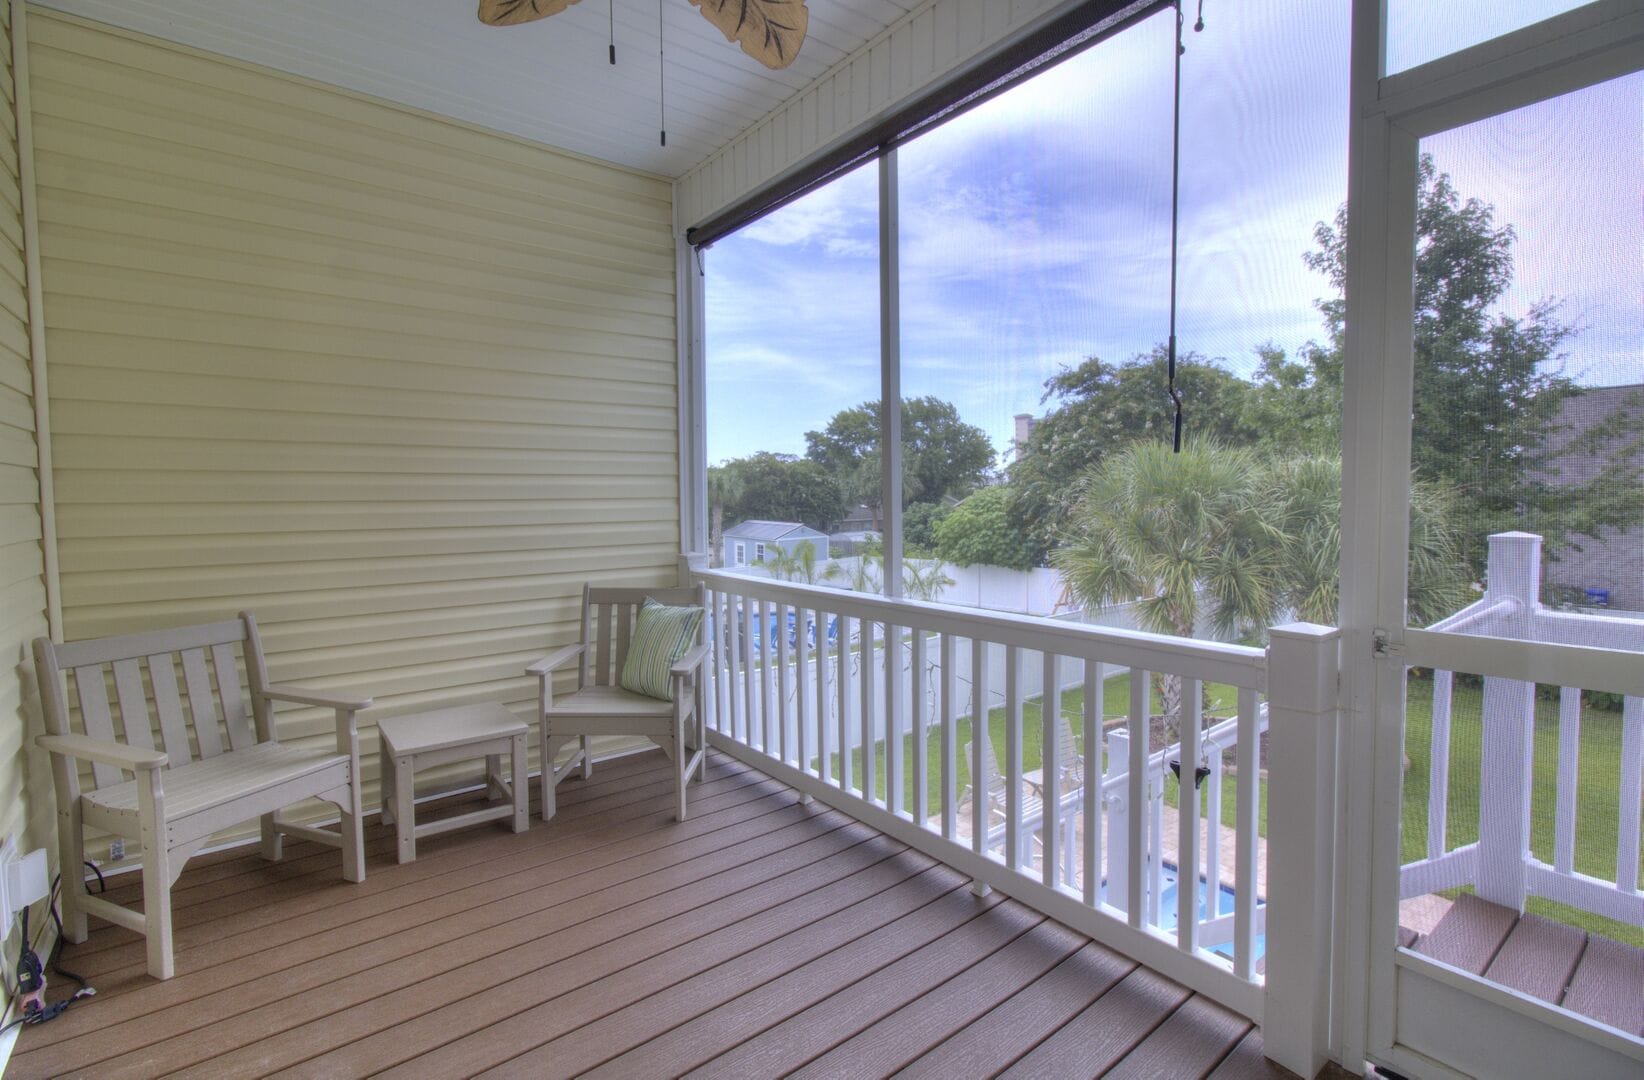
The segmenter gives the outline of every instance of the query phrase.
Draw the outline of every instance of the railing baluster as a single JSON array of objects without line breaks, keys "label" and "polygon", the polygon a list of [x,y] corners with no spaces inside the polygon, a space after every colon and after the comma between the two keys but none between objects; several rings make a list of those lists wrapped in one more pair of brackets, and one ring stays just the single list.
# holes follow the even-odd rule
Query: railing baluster
[{"label": "railing baluster", "polygon": [[865,618],[861,623],[860,674],[860,720],[862,749],[860,786],[863,798],[870,802],[875,801],[877,789],[877,753],[874,735],[876,704],[875,680],[876,676],[877,630],[878,624]]},{"label": "railing baluster", "polygon": [[728,661],[727,670],[727,687],[728,733],[733,740],[747,744],[745,728],[745,705],[738,685],[742,681],[743,651],[747,637],[741,633],[739,611],[744,607],[740,594],[730,593],[727,597],[727,613],[726,624]]},{"label": "railing baluster", "polygon": [[988,854],[987,836],[990,822],[988,773],[994,770],[985,768],[986,755],[990,754],[988,726],[987,644],[979,639],[972,639],[972,721],[971,725],[972,759],[970,763],[972,798],[972,845],[975,852],[984,856]]},{"label": "railing baluster", "polygon": [[784,603],[778,603],[775,607],[775,620],[773,630],[777,637],[777,669],[776,673],[777,705],[776,711],[777,743],[781,761],[787,763],[791,761],[788,728],[789,711],[788,706],[790,684],[792,679],[789,668],[791,656],[788,628],[788,619],[791,609]]},{"label": "railing baluster", "polygon": [[1133,667],[1131,671],[1130,700],[1128,722],[1128,791],[1127,798],[1128,830],[1126,858],[1128,894],[1125,908],[1131,926],[1141,928],[1146,913],[1144,905],[1148,863],[1147,835],[1150,815],[1149,796],[1150,779],[1147,775],[1150,703],[1150,673]]},{"label": "railing baluster", "polygon": [[957,837],[957,785],[956,736],[959,710],[956,692],[957,676],[955,671],[956,655],[956,642],[952,635],[944,633],[939,638],[939,656],[941,685],[938,722],[940,726],[941,748],[941,828],[943,837],[951,840]]},{"label": "railing baluster", "polygon": [[1236,852],[1234,969],[1240,978],[1250,980],[1254,973],[1257,901],[1260,889],[1258,874],[1259,782],[1259,724],[1257,695],[1254,689],[1240,688],[1238,695],[1236,762],[1236,817],[1235,836]]},{"label": "railing baluster", "polygon": [[1101,719],[1104,673],[1102,664],[1087,659],[1083,663],[1083,762],[1083,856],[1084,860],[1083,895],[1086,905],[1097,905],[1101,876],[1102,846],[1100,841],[1102,824],[1100,817],[1102,806],[1101,781],[1103,774]]},{"label": "railing baluster", "polygon": [[775,605],[769,602],[762,602],[760,606],[760,710],[762,722],[761,751],[775,758],[779,753],[773,728],[772,691],[773,686],[772,663],[777,637],[774,621]]},{"label": "railing baluster", "polygon": [[885,644],[884,658],[885,702],[885,778],[884,797],[887,810],[895,815],[903,810],[903,794],[902,745],[904,733],[907,729],[904,711],[901,706],[901,629],[887,621],[884,628]]},{"label": "railing baluster", "polygon": [[928,752],[927,695],[925,691],[925,677],[927,662],[927,637],[924,630],[916,627],[912,632],[910,660],[910,714],[913,743],[911,810],[914,822],[923,828],[928,823]]},{"label": "railing baluster", "polygon": [[1557,762],[1554,865],[1557,872],[1567,874],[1572,873],[1576,822],[1576,809],[1579,784],[1579,756],[1581,713],[1581,689],[1573,687],[1562,687],[1560,697],[1558,757]]},{"label": "railing baluster", "polygon": [[841,790],[849,791],[852,786],[852,774],[850,746],[851,659],[852,655],[850,643],[852,619],[842,613],[838,618],[838,658],[837,679],[838,683],[839,783]]},{"label": "railing baluster", "polygon": [[817,654],[816,679],[817,776],[824,782],[831,782],[830,745],[835,728],[831,723],[831,699],[829,691],[829,673],[832,669],[834,650],[830,649],[827,630],[828,622],[831,618],[837,628],[837,618],[817,608],[816,613],[816,650]]},{"label": "railing baluster", "polygon": [[1435,858],[1447,851],[1447,804],[1449,773],[1450,727],[1453,677],[1450,671],[1435,671],[1433,679],[1433,698],[1431,732],[1427,847],[1428,858]]},{"label": "railing baluster", "polygon": [[1007,646],[1005,675],[1006,689],[1006,770],[1005,774],[1006,796],[1005,862],[1010,869],[1021,869],[1023,810],[1022,746],[1023,700],[1021,684],[1021,654],[1016,646]]},{"label": "railing baluster", "polygon": [[1064,854],[1061,832],[1062,825],[1059,747],[1059,733],[1061,694],[1058,679],[1058,656],[1047,650],[1042,654],[1043,664],[1041,707],[1041,789],[1043,818],[1042,831],[1042,882],[1048,887],[1056,887],[1059,883],[1060,862]]},{"label": "railing baluster", "polygon": [[1627,696],[1624,700],[1621,758],[1621,779],[1619,791],[1619,819],[1616,880],[1618,888],[1629,894],[1637,894],[1639,889],[1640,817],[1644,804],[1644,698]]},{"label": "railing baluster", "polygon": [[808,628],[813,624],[814,610],[798,606],[794,609],[796,658],[795,675],[796,728],[795,733],[797,768],[802,772],[809,772],[810,765],[808,728],[811,698],[809,692],[810,677],[813,649],[809,641],[810,635]]},{"label": "railing baluster", "polygon": [[1201,760],[1202,708],[1201,682],[1196,679],[1181,677],[1180,742],[1181,751],[1178,791],[1177,926],[1178,948],[1191,952],[1197,947],[1199,918],[1198,913],[1200,834],[1200,790],[1196,781],[1196,771]]},{"label": "railing baluster", "polygon": [[725,690],[725,668],[727,661],[727,615],[728,597],[722,590],[710,593],[714,624],[714,671],[711,683],[714,698],[713,717],[714,729],[719,732],[729,734],[727,727],[728,709]]},{"label": "railing baluster", "polygon": [[755,712],[756,698],[754,690],[755,684],[755,674],[754,670],[756,637],[753,632],[753,608],[755,604],[749,597],[744,596],[741,603],[743,682],[742,696],[743,700],[744,744],[753,747],[758,719]]}]

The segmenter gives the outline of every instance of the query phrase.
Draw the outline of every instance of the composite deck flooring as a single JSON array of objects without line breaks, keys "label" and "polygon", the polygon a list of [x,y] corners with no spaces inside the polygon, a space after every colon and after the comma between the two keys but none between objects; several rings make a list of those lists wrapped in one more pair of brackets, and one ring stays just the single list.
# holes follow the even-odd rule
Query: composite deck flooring
[{"label": "composite deck flooring", "polygon": [[1632,1034],[1644,1035],[1644,950],[1533,914],[1520,915],[1517,911],[1463,893],[1429,934],[1413,938],[1401,934],[1401,942],[1421,953],[1547,1002],[1600,1021]]},{"label": "composite deck flooring", "polygon": [[[1273,1077],[1287,1074],[1262,1059],[1260,1035],[1245,1019],[998,893],[979,899],[959,873],[727,757],[713,754],[684,824],[673,821],[671,769],[658,752],[600,762],[591,781],[566,781],[557,818],[517,835],[489,825],[420,841],[415,863],[396,865],[391,829],[369,827],[367,881],[343,883],[336,851],[293,841],[277,865],[241,848],[194,860],[173,890],[177,977],[164,983],[147,978],[141,937],[95,921],[88,942],[65,948],[61,963],[87,977],[99,992],[47,1025],[24,1028],[6,1076],[186,1077],[467,1076],[1050,1076]],[[133,902],[141,891],[132,874],[111,879],[110,897]]]}]

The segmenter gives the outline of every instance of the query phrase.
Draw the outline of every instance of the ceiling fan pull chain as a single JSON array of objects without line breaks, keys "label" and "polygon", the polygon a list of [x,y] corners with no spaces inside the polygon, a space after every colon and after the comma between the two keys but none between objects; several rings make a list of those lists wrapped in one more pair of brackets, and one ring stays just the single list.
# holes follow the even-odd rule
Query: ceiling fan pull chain
[{"label": "ceiling fan pull chain", "polygon": [[608,0],[609,40],[609,64],[613,66],[616,64],[616,53],[614,41],[614,4],[615,0]]},{"label": "ceiling fan pull chain", "polygon": [[658,0],[659,26],[659,109],[660,131],[660,145],[666,148],[665,71],[665,55],[663,38],[664,20],[664,0]]}]

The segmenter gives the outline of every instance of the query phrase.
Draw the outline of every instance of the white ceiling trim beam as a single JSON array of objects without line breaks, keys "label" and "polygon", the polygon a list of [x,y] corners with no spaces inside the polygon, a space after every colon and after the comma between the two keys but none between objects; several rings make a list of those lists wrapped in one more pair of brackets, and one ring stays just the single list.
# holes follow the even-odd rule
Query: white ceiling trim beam
[{"label": "white ceiling trim beam", "polygon": [[1078,0],[927,0],[736,137],[675,184],[676,219],[683,228],[693,225],[864,129],[880,117],[969,64],[1028,33],[1043,22],[1078,6]]}]

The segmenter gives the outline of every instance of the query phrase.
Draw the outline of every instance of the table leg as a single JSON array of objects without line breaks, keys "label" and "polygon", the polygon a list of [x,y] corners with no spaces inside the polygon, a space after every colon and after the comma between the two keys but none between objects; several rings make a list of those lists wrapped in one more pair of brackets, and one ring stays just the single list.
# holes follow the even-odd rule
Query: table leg
[{"label": "table leg", "polygon": [[512,737],[510,754],[512,782],[511,786],[514,805],[513,832],[518,833],[526,832],[529,827],[528,814],[528,792],[526,735],[521,733]]},{"label": "table leg", "polygon": [[394,782],[395,768],[393,759],[386,749],[380,754],[380,808],[381,822],[385,827],[394,824]]},{"label": "table leg", "polygon": [[414,809],[414,756],[401,756],[394,760],[395,815],[398,846],[398,862],[402,864],[414,861],[416,854],[416,843]]}]

